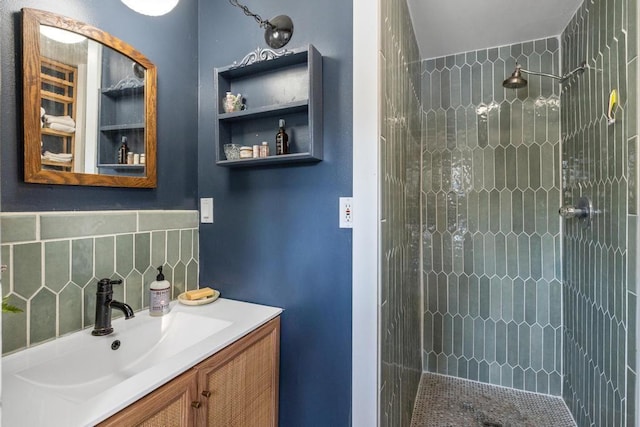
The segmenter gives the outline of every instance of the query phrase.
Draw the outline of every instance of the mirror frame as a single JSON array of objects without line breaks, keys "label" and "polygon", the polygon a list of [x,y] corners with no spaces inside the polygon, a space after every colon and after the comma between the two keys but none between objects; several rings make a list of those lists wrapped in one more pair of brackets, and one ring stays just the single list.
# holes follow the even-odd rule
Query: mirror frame
[{"label": "mirror frame", "polygon": [[[157,78],[156,67],[141,53],[125,42],[97,28],[73,19],[42,10],[22,8],[23,78],[24,164],[24,181],[30,183],[97,186],[145,188],[157,188],[156,146],[157,142],[156,128]],[[40,25],[46,25],[77,33],[111,48],[143,66],[146,70],[144,91],[145,119],[145,177],[140,177],[78,173],[43,169],[41,165],[41,148],[40,101],[41,97],[40,56]]]}]

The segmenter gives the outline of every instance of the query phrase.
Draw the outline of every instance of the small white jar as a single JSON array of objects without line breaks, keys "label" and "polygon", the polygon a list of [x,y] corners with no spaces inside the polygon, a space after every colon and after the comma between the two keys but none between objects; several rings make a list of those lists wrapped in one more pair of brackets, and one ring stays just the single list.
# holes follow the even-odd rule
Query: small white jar
[{"label": "small white jar", "polygon": [[269,147],[268,142],[264,141],[260,147],[260,157],[264,158],[269,156]]}]

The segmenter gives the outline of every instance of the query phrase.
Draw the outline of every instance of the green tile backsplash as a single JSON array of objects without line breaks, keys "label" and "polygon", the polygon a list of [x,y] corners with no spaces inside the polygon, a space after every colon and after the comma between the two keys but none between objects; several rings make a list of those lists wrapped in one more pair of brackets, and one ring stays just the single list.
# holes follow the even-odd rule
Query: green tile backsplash
[{"label": "green tile backsplash", "polygon": [[2,222],[0,225],[0,234],[4,242],[8,243],[24,241],[32,241],[36,239],[36,223],[37,219],[36,215],[7,214],[3,216]]},{"label": "green tile backsplash", "polygon": [[136,224],[137,216],[135,212],[127,211],[108,212],[102,211],[99,214],[89,215],[85,212],[66,212],[44,213],[40,214],[40,238],[44,240],[60,238],[67,238],[102,235],[117,234],[136,231]]},{"label": "green tile backsplash", "polygon": [[5,354],[92,326],[95,313],[95,289],[97,280],[104,277],[123,278],[124,285],[114,287],[114,298],[128,303],[135,311],[148,307],[148,284],[155,279],[157,266],[163,265],[165,277],[173,284],[173,298],[185,290],[198,288],[198,211],[102,211],[97,212],[13,213],[0,214],[2,233],[1,251],[3,264],[7,264],[7,270],[2,274],[4,294],[10,303],[23,309],[23,313],[15,314],[2,313],[2,350]]},{"label": "green tile backsplash", "polygon": [[500,83],[513,71],[516,62],[536,70],[559,74],[559,39],[551,38],[422,61],[422,102],[423,106],[422,171],[424,324],[423,353],[423,370],[542,393],[560,395],[562,384],[562,352],[560,250],[560,220],[557,213],[560,201],[559,162],[560,116],[559,87],[535,76],[527,76],[530,85],[520,90],[505,90]]}]

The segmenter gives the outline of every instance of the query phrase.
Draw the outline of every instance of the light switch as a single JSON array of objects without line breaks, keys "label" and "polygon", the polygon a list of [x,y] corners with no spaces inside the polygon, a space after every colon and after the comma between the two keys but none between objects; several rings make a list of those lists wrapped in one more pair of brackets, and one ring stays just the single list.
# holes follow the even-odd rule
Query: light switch
[{"label": "light switch", "polygon": [[213,198],[200,198],[200,219],[201,223],[214,223],[213,208]]}]

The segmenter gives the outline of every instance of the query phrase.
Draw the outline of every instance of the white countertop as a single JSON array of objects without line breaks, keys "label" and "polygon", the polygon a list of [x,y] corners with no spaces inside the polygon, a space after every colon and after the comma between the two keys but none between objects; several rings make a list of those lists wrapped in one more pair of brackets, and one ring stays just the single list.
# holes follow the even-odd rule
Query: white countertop
[{"label": "white countertop", "polygon": [[[180,374],[279,315],[283,309],[225,299],[221,298],[210,304],[199,306],[187,306],[172,302],[172,312],[186,312],[231,322],[231,325],[195,344],[181,350],[175,354],[110,388],[96,398],[92,398],[85,402],[77,402],[60,396],[45,387],[40,387],[16,375],[33,365],[38,363],[49,354],[57,354],[66,344],[79,339],[94,340],[102,338],[91,336],[91,329],[86,329],[64,337],[3,357],[2,362],[2,427],[35,426],[64,427],[91,426],[99,423]],[[136,312],[136,317],[126,322],[135,322],[137,317],[148,317],[148,310]],[[121,318],[113,321],[114,328],[117,332],[119,324],[125,320]]]}]

